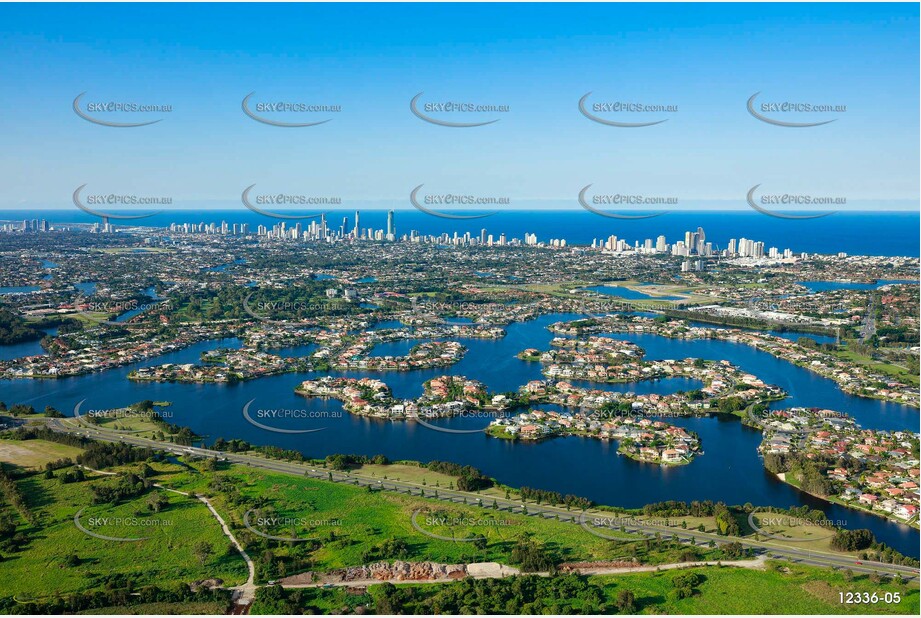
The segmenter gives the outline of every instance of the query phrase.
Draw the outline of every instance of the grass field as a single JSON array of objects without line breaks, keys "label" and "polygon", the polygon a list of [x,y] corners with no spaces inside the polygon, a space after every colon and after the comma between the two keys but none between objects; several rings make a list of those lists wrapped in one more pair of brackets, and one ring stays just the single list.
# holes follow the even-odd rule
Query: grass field
[{"label": "grass field", "polygon": [[455,483],[457,479],[449,475],[431,471],[418,465],[399,463],[395,463],[388,465],[365,464],[354,469],[355,471],[367,476],[383,479],[422,484],[436,488],[440,487],[447,488]]},{"label": "grass field", "polygon": [[[364,464],[352,467],[349,471],[366,478],[412,483],[432,496],[440,489],[455,490],[456,477],[431,471],[415,462],[397,462],[389,465]],[[668,524],[663,523],[664,518],[657,516],[648,517],[633,511],[600,505],[587,510],[584,515],[589,523],[595,518],[623,518],[660,526],[670,526],[661,532],[665,537],[687,530],[699,531],[717,535],[717,527],[714,517],[700,517],[682,516],[668,518]],[[745,517],[739,514],[738,519],[742,529],[742,538],[758,539],[769,544],[797,548],[805,548],[848,556],[856,556],[861,552],[840,552],[831,549],[831,536],[803,542],[797,535],[786,535],[795,540],[784,542],[785,531],[780,529],[775,539],[759,534],[749,526]],[[501,485],[495,485],[489,488],[478,491],[470,496],[470,505],[474,506],[479,498],[486,511],[492,512],[490,508],[494,499],[505,499],[524,502],[518,489]],[[304,464],[304,471],[321,469],[321,463]],[[799,529],[796,534],[809,536],[812,531]],[[571,517],[581,516],[581,512],[574,510]],[[445,505],[441,502],[424,501],[429,504]],[[291,475],[281,475],[282,478],[291,478]],[[237,466],[236,471],[245,469]],[[382,495],[394,495],[389,492]],[[462,535],[457,538],[468,538]]]},{"label": "grass field", "polygon": [[[153,513],[146,503],[152,491],[116,505],[93,503],[92,485],[113,483],[114,479],[92,474],[86,481],[64,484],[57,478],[46,478],[39,472],[17,478],[16,483],[36,521],[35,525],[28,524],[9,506],[0,506],[0,514],[12,517],[27,541],[19,550],[4,549],[0,563],[0,578],[3,596],[14,596],[19,600],[42,599],[52,595],[102,588],[111,577],[128,576],[139,585],[194,581],[218,577],[230,586],[246,579],[246,567],[238,552],[230,550],[228,540],[205,505],[196,499],[169,493],[167,506],[159,512]],[[74,517],[83,508],[79,523],[93,533],[120,538],[146,538],[142,541],[126,542],[107,541],[87,535],[75,526]],[[213,554],[202,563],[193,546],[202,540],[213,548]]]},{"label": "grass field", "polygon": [[[665,284],[657,284],[645,285],[641,282],[633,280],[596,282],[574,281],[553,284],[527,284],[512,286],[519,289],[564,298],[587,300],[604,300],[615,303],[642,308],[649,308],[653,307],[663,309],[674,307],[676,301],[662,299],[657,297],[677,295],[682,297],[680,302],[691,305],[710,304],[720,299],[715,297],[698,295],[694,293],[693,288],[683,285]],[[582,291],[583,289],[595,285],[615,285],[648,295],[651,298],[639,299],[629,299]],[[578,290],[575,294],[571,290]]]},{"label": "grass field", "polygon": [[909,384],[917,386],[921,383],[921,379],[917,373],[913,372],[902,366],[885,363],[874,359],[868,356],[860,354],[852,350],[843,349],[845,350],[832,351],[831,354],[837,358],[863,366],[871,370],[891,377]]},{"label": "grass field", "polygon": [[[688,569],[704,576],[705,580],[698,588],[699,593],[687,599],[677,599],[673,591],[672,579],[677,572],[666,572],[619,576],[600,576],[592,579],[604,585],[608,597],[613,600],[621,589],[629,589],[635,593],[640,613],[715,614],[862,614],[866,613],[905,614],[917,614],[919,607],[919,588],[890,583],[882,584],[871,582],[868,576],[856,576],[848,582],[843,574],[815,568],[778,563],[765,571],[723,567]],[[839,600],[839,592],[901,592],[901,603],[888,605],[881,602],[870,607],[842,604]]]},{"label": "grass field", "polygon": [[74,459],[83,450],[78,448],[42,440],[31,440],[27,442],[0,440],[0,462],[7,463],[31,469],[43,468],[46,463],[66,458]]},{"label": "grass field", "polygon": [[201,615],[220,615],[226,613],[226,605],[218,602],[196,602],[164,603],[147,603],[135,605],[129,607],[119,606],[110,606],[97,609],[78,612],[79,615]]},{"label": "grass field", "polygon": [[[494,510],[486,495],[481,506],[449,504],[434,500],[215,462],[184,459],[149,463],[156,482],[173,489],[207,495],[256,563],[257,583],[308,570],[322,571],[384,560],[431,561],[449,564],[491,561],[516,566],[514,550],[521,539],[528,539],[555,562],[637,559],[648,564],[680,562],[688,548],[666,540],[646,540],[607,530],[622,541],[608,541],[571,524]],[[37,522],[30,526],[11,506],[0,506],[0,516],[14,518],[27,541],[23,549],[2,551],[0,566],[1,596],[15,596],[16,600],[42,599],[54,594],[100,589],[128,576],[138,586],[153,584],[167,586],[215,577],[232,586],[246,580],[246,567],[205,506],[196,499],[157,489],[117,504],[93,504],[92,486],[114,484],[115,478],[93,474],[85,481],[65,484],[38,471],[19,476],[17,484]],[[875,582],[871,578],[779,562],[764,570],[710,567],[694,569],[705,577],[693,596],[679,599],[673,592],[674,571],[593,577],[611,603],[624,588],[634,592],[640,613],[917,613],[918,586]],[[411,464],[400,463],[389,466],[363,466],[363,475],[423,483],[428,496],[455,479]],[[373,602],[373,596],[340,589],[303,592],[313,606],[332,612]],[[898,605],[841,606],[838,592],[900,592],[903,598]],[[46,442],[0,442],[0,449],[16,446],[26,451],[25,456],[58,458]],[[215,610],[206,603],[196,608],[164,603],[132,607],[129,613]],[[713,530],[712,518],[673,518],[672,525]],[[134,540],[119,542],[88,536],[74,525],[74,515],[83,508],[79,523],[96,534]],[[695,560],[726,559],[720,550],[697,546]],[[801,528],[763,522],[773,534],[805,534]],[[156,513],[148,503],[152,491],[168,496],[167,506]],[[215,550],[203,558],[194,548],[202,540]],[[304,543],[266,539],[257,533],[308,540]],[[418,585],[422,597],[439,586]],[[138,472],[140,463],[116,469]],[[485,547],[471,541],[477,537],[485,538]],[[826,541],[807,541],[802,547]],[[248,512],[250,525],[243,524]]]},{"label": "grass field", "polygon": [[95,416],[95,422],[91,422],[83,418],[79,419],[71,418],[62,419],[61,423],[71,428],[78,428],[91,429],[98,428],[115,431],[121,431],[145,438],[152,439],[159,433],[164,433],[164,429],[149,418],[141,416],[126,416],[118,417],[112,416]]},{"label": "grass field", "polygon": [[[367,464],[355,468],[354,472],[376,478],[415,483],[433,489],[454,487],[455,478],[448,475],[433,472],[417,465],[399,463],[388,465],[375,465]],[[775,536],[777,542],[792,539],[787,545],[797,548],[810,549],[845,555],[857,556],[859,552],[839,552],[831,549],[831,540],[832,534],[814,526],[794,525],[778,525],[771,527],[764,527],[765,531]],[[683,530],[699,530],[706,533],[717,534],[717,525],[714,517],[703,517],[682,516],[668,518],[668,525],[680,533]],[[595,517],[622,517],[655,525],[664,525],[663,518],[621,513],[614,510],[589,509],[586,516],[589,522]],[[521,499],[519,492],[513,488],[509,488],[499,485],[478,492],[485,506],[490,507],[493,498]],[[744,537],[755,538],[757,532],[750,528],[742,517],[740,521]],[[775,513],[765,514],[760,517],[782,518],[786,517]],[[467,538],[469,531],[457,531],[458,538]],[[756,514],[756,522],[760,521]]]},{"label": "grass field", "polygon": [[[371,492],[364,488],[238,467],[219,473],[241,498],[209,489],[207,476],[185,471],[163,476],[165,484],[186,491],[192,490],[211,494],[237,537],[255,551],[262,547],[263,541],[244,527],[243,515],[256,504],[258,509],[251,517],[267,514],[301,525],[258,528],[262,533],[288,538],[306,538],[320,541],[320,546],[309,554],[310,564],[318,570],[365,564],[384,540],[398,539],[406,543],[406,553],[389,559],[426,560],[447,563],[491,561],[513,564],[511,553],[520,535],[532,535],[558,562],[567,561],[628,559],[635,557],[645,562],[659,563],[676,561],[684,549],[664,540],[660,546],[627,534],[610,533],[626,540],[617,543],[598,537],[573,524],[492,510],[490,499],[483,497],[484,507],[449,504],[424,498],[389,492]],[[483,535],[487,540],[486,549],[476,549],[472,542],[441,540],[427,535],[413,527],[412,516],[418,511],[417,523],[425,532],[461,540]],[[279,556],[302,555],[303,549],[296,543],[272,543],[272,551]],[[700,557],[717,557],[722,555],[709,548],[698,547]],[[450,523],[428,523],[429,519],[446,518]],[[263,581],[268,578],[256,565],[258,575]],[[429,484],[433,496],[436,489]]]},{"label": "grass field", "polygon": [[[814,550],[832,553],[831,540],[834,535],[834,529],[825,528],[805,522],[802,518],[794,517],[783,514],[763,512],[755,514],[754,521],[762,531],[775,538],[788,540],[796,544],[796,546],[805,550]],[[858,552],[851,552],[853,556]],[[748,529],[747,525],[742,529]]]}]

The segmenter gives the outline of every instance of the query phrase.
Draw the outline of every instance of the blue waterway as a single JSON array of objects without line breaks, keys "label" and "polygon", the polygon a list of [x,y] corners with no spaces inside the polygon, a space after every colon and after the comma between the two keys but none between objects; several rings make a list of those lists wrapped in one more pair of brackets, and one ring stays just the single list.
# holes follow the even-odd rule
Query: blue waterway
[{"label": "blue waterway", "polygon": [[202,272],[223,272],[229,267],[233,265],[241,264],[245,264],[247,260],[241,259],[237,259],[232,262],[211,267],[201,268]]},{"label": "blue waterway", "polygon": [[[725,248],[729,239],[742,237],[764,241],[767,247],[789,248],[796,252],[835,254],[842,251],[852,254],[918,256],[921,250],[916,232],[919,226],[919,212],[840,212],[824,218],[808,220],[786,220],[744,210],[723,211],[673,212],[650,219],[626,220],[611,219],[580,210],[573,201],[571,210],[507,211],[477,220],[447,220],[412,210],[397,210],[395,219],[398,236],[416,230],[425,235],[458,232],[479,236],[482,227],[497,238],[503,232],[510,238],[522,238],[525,232],[535,233],[543,243],[550,238],[564,238],[571,244],[590,244],[593,239],[615,235],[630,242],[665,235],[669,243],[684,239],[684,232],[703,227],[707,238],[716,247]],[[252,230],[261,225],[273,226],[277,220],[252,213],[241,205],[232,204],[225,210],[168,211],[142,220],[137,224],[164,227],[173,222],[184,223],[214,222],[249,223]],[[0,218],[17,221],[39,215],[53,223],[75,222],[94,223],[98,219],[75,209],[41,211],[3,210]],[[359,208],[363,226],[378,229],[386,226],[386,211],[362,209],[361,203],[330,212],[329,221],[344,215],[350,216]],[[561,200],[560,208],[571,208]]]},{"label": "blue waterway", "polygon": [[6,294],[10,294],[27,293],[37,291],[40,289],[38,286],[9,286],[7,287],[0,287],[0,295]]},{"label": "blue waterway", "polygon": [[784,408],[796,406],[828,408],[846,413],[854,417],[857,422],[868,428],[893,430],[908,429],[918,430],[919,410],[907,406],[848,395],[839,389],[835,382],[747,345],[718,340],[694,340],[672,339],[650,334],[628,333],[613,333],[606,336],[633,342],[645,349],[647,360],[664,359],[701,358],[713,360],[726,360],[757,376],[765,382],[779,386],[791,395],[786,399],[771,405],[775,408]]},{"label": "blue waterway", "polygon": [[802,281],[797,283],[806,286],[812,293],[835,290],[874,290],[888,284],[918,284],[918,280],[879,280],[873,283],[862,283],[827,281]]},{"label": "blue waterway", "polygon": [[[0,345],[0,360],[10,360],[27,356],[43,355],[47,354],[40,344],[41,340],[40,339],[20,343],[4,345]],[[52,336],[56,336],[58,331],[56,326],[51,328],[43,329],[45,333]]]},{"label": "blue waterway", "polygon": [[[756,451],[761,434],[732,419],[677,419],[676,423],[695,431],[702,437],[705,454],[688,466],[668,469],[632,461],[616,454],[616,443],[575,437],[553,439],[536,444],[513,443],[476,434],[445,434],[414,423],[380,421],[344,414],[339,418],[279,419],[279,428],[326,428],[321,432],[298,435],[277,434],[250,426],[242,417],[242,407],[253,398],[256,406],[342,411],[336,400],[309,399],[294,395],[293,387],[314,374],[292,374],[270,377],[232,386],[192,384],[136,383],[124,379],[131,367],[54,381],[0,380],[0,391],[6,403],[29,402],[37,407],[51,404],[67,413],[82,398],[94,407],[112,407],[147,399],[172,401],[173,422],[189,426],[210,441],[219,436],[297,449],[313,457],[340,452],[386,455],[392,459],[446,460],[473,465],[507,484],[532,486],[583,495],[603,503],[635,507],[664,499],[712,499],[737,504],[788,506],[802,504],[824,509],[831,519],[845,521],[850,528],[870,528],[878,539],[910,555],[918,556],[919,532],[874,516],[833,505],[804,495],[765,472]],[[913,408],[852,397],[841,392],[833,382],[742,344],[714,341],[681,341],[650,335],[614,335],[646,347],[648,358],[681,358],[689,356],[728,360],[793,393],[793,397],[778,406],[811,405],[837,409],[853,415],[867,428],[918,428],[918,411]],[[481,379],[493,392],[514,390],[526,381],[540,377],[540,364],[520,361],[514,356],[526,347],[546,349],[553,334],[545,328],[550,323],[579,316],[555,315],[509,326],[507,336],[499,340],[463,340],[469,349],[464,359],[449,369],[406,372],[341,372],[334,375],[373,376],[385,380],[399,397],[418,397],[424,380],[447,373]],[[241,345],[237,339],[199,343],[179,352],[146,361],[140,365],[198,362],[202,350]],[[680,385],[665,381],[616,386],[664,393]],[[458,418],[435,421],[450,428],[481,428],[484,419]]]},{"label": "blue waterway", "polygon": [[80,282],[74,284],[74,288],[79,292],[87,296],[95,294],[97,287],[97,282]]},{"label": "blue waterway", "polygon": [[375,330],[398,329],[405,328],[407,327],[398,320],[385,320],[377,323],[372,326],[370,330]]},{"label": "blue waterway", "polygon": [[625,287],[612,285],[599,285],[586,288],[588,290],[602,294],[632,300],[646,300],[650,299],[663,300],[682,300],[681,296],[672,296],[664,295],[654,296]]}]

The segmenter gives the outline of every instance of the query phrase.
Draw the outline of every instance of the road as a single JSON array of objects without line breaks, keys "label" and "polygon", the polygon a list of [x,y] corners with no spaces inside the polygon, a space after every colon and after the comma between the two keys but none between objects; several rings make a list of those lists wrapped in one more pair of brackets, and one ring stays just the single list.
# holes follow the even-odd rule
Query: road
[{"label": "road", "polygon": [[867,343],[876,333],[876,319],[875,315],[876,311],[876,295],[871,292],[866,316],[860,330],[860,338],[863,343]]},{"label": "road", "polygon": [[616,516],[609,511],[591,510],[575,513],[562,507],[489,497],[485,500],[477,493],[441,489],[436,490],[411,483],[379,479],[352,473],[313,468],[306,464],[272,460],[239,453],[231,453],[196,447],[187,447],[148,439],[104,429],[67,427],[60,419],[44,419],[49,428],[58,432],[84,435],[96,440],[122,443],[166,451],[176,454],[221,459],[238,464],[285,474],[289,474],[418,496],[459,504],[478,505],[491,508],[494,502],[499,510],[580,525],[599,536],[607,537],[605,531],[613,532],[621,529],[648,538],[672,538],[682,543],[698,545],[713,543],[717,545],[736,542],[760,555],[808,565],[838,569],[849,569],[855,573],[896,575],[908,580],[919,580],[918,568],[865,560],[857,562],[853,557],[810,549],[797,548],[772,540],[758,540],[720,536],[712,533],[661,526],[635,521],[621,525],[596,528],[588,523],[596,518],[611,518]]},{"label": "road", "polygon": [[[763,556],[756,560],[724,561],[704,561],[622,567],[603,567],[574,568],[570,572],[582,575],[619,575],[721,565],[760,570],[765,568],[765,560]],[[455,578],[447,577],[446,578],[418,581],[398,579],[358,579],[342,581],[280,584],[284,588],[364,587],[384,583],[400,584],[415,583],[453,583],[459,581]],[[496,563],[474,563],[468,565],[467,578],[479,579],[505,578],[521,575],[521,572],[517,569]],[[526,574],[549,578],[550,572],[530,572]],[[473,570],[484,566],[491,568]]]}]

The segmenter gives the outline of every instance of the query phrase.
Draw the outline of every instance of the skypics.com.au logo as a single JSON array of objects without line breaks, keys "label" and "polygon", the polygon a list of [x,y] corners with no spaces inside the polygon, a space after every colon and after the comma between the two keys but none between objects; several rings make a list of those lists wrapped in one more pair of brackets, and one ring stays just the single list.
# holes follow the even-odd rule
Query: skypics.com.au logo
[{"label": "skypics.com.au logo", "polygon": [[[152,115],[160,116],[173,111],[171,104],[155,104],[126,100],[83,100],[87,92],[82,92],[73,100],[72,107],[76,115],[89,122],[101,126],[117,128],[130,128],[147,126],[161,122],[162,117],[151,118]],[[131,122],[118,121],[114,118],[125,118],[135,114],[141,114],[148,119]]]},{"label": "skypics.com.au logo", "polygon": [[426,428],[443,433],[452,434],[468,434],[483,433],[489,429],[489,423],[494,420],[508,416],[505,412],[497,410],[464,409],[451,413],[450,418],[453,422],[462,419],[471,419],[482,420],[487,425],[474,429],[454,429],[437,425],[430,422],[423,416],[419,415],[410,417],[416,422]]},{"label": "skypics.com.au logo", "polygon": [[136,299],[130,299],[122,301],[105,300],[103,301],[89,300],[81,296],[74,303],[76,314],[90,321],[98,324],[117,325],[124,326],[127,321],[110,320],[108,316],[127,316],[130,312],[135,318],[151,311],[169,312],[173,307],[167,299],[148,302],[141,302]]},{"label": "skypics.com.au logo", "polygon": [[327,298],[298,301],[284,301],[256,300],[252,299],[258,292],[252,292],[243,299],[242,307],[245,313],[260,321],[280,326],[299,327],[312,327],[316,325],[314,320],[308,319],[300,319],[295,316],[310,313],[346,309],[355,305],[346,300],[339,300]]},{"label": "skypics.com.au logo", "polygon": [[678,106],[671,104],[658,104],[635,101],[602,101],[589,103],[588,99],[594,93],[588,92],[579,99],[578,106],[580,113],[593,122],[607,126],[621,128],[638,128],[654,126],[667,122],[668,118],[637,121],[627,121],[626,119],[631,117],[640,118],[647,118],[650,116],[629,116],[637,114],[643,115],[647,114],[659,116],[666,114],[678,112]]},{"label": "skypics.com.au logo", "polygon": [[255,90],[244,97],[241,104],[242,112],[250,118],[260,123],[271,126],[285,128],[296,128],[313,127],[330,122],[334,118],[324,118],[320,120],[314,120],[304,121],[305,118],[317,118],[313,114],[322,116],[341,113],[341,106],[336,104],[321,104],[301,101],[287,100],[255,100]]},{"label": "skypics.com.au logo", "polygon": [[324,213],[319,213],[303,215],[294,215],[282,214],[263,209],[263,206],[276,207],[297,207],[327,205],[338,206],[342,205],[342,198],[334,196],[314,196],[303,194],[277,193],[259,194],[252,195],[252,190],[257,185],[253,184],[242,191],[241,198],[242,203],[248,210],[261,215],[277,219],[288,220],[299,220],[320,217]]},{"label": "skypics.com.au logo", "polygon": [[836,528],[843,528],[847,527],[847,522],[842,520],[828,520],[826,517],[811,519],[793,515],[768,511],[759,511],[755,510],[750,513],[748,517],[749,526],[758,533],[768,538],[789,542],[807,542],[828,539],[835,535]]},{"label": "skypics.com.au logo", "polygon": [[678,205],[678,197],[654,196],[648,196],[640,194],[625,194],[621,193],[607,194],[596,194],[589,197],[588,190],[594,185],[588,184],[581,189],[578,196],[578,201],[582,208],[594,214],[610,218],[630,220],[651,218],[663,215],[666,211],[644,214],[624,214],[603,210],[599,207],[630,207],[647,208],[653,206],[660,207],[664,205]]},{"label": "skypics.com.au logo", "polygon": [[247,402],[242,409],[242,416],[249,424],[266,431],[283,434],[302,434],[318,432],[328,428],[324,426],[303,428],[285,428],[280,425],[292,420],[302,423],[315,424],[324,420],[335,419],[340,419],[344,416],[341,411],[333,410],[316,410],[300,408],[267,407],[253,406],[255,398]]},{"label": "skypics.com.au logo", "polygon": [[803,207],[811,208],[826,207],[830,205],[847,205],[847,198],[840,196],[818,196],[800,193],[796,194],[787,193],[781,194],[763,194],[759,197],[755,198],[755,192],[762,185],[758,184],[752,187],[748,192],[746,198],[747,203],[753,210],[766,215],[778,218],[792,220],[804,220],[822,218],[833,214],[837,211],[818,212],[813,214],[790,214],[776,210],[776,208]]},{"label": "skypics.com.au logo", "polygon": [[[762,122],[775,126],[790,128],[807,128],[825,125],[836,122],[838,118],[825,119],[813,121],[813,114],[821,114],[824,118],[831,114],[839,114],[847,112],[847,106],[842,104],[835,104],[800,101],[764,101],[755,103],[761,92],[759,91],[752,95],[747,102],[747,109],[750,115]],[[796,118],[800,121],[778,119],[782,116],[788,118]]]},{"label": "skypics.com.au logo", "polygon": [[[510,106],[503,104],[480,103],[452,100],[422,102],[424,91],[414,96],[410,102],[410,111],[418,118],[428,123],[443,127],[456,128],[469,128],[486,126],[499,122],[500,118],[493,117],[497,114],[502,114],[510,112]],[[456,120],[466,116],[483,120],[463,121]]]},{"label": "skypics.com.au logo", "polygon": [[[410,521],[411,526],[419,533],[434,539],[456,542],[476,542],[485,539],[485,534],[490,530],[516,527],[522,525],[517,521],[486,516],[477,517],[459,516],[454,516],[436,511],[423,513],[423,509],[416,509],[412,514]],[[477,505],[483,506],[482,499],[477,498]]]},{"label": "skypics.com.au logo", "polygon": [[420,184],[413,189],[410,194],[410,202],[413,207],[422,212],[429,215],[447,219],[464,220],[485,218],[498,213],[494,212],[467,215],[451,214],[438,210],[447,207],[458,207],[470,209],[477,209],[487,206],[493,207],[498,205],[507,206],[511,204],[511,198],[503,196],[485,196],[466,193],[462,194],[457,193],[425,194],[420,195],[420,191],[425,184]]},{"label": "skypics.com.au logo", "polygon": [[311,539],[295,535],[298,530],[315,530],[319,528],[334,529],[342,527],[342,519],[317,519],[302,517],[281,516],[273,513],[267,513],[254,509],[250,509],[244,514],[243,519],[244,526],[251,532],[261,537],[272,540],[291,543],[305,542]]},{"label": "skypics.com.au logo", "polygon": [[113,208],[132,208],[138,206],[149,207],[153,205],[171,205],[173,201],[172,197],[164,196],[142,196],[131,193],[97,193],[81,195],[86,183],[77,188],[72,195],[73,203],[79,210],[102,219],[131,220],[141,219],[160,214],[160,211],[134,215],[118,214],[99,210],[98,207]]},{"label": "skypics.com.au logo", "polygon": [[115,516],[98,516],[86,517],[86,525],[80,520],[87,507],[83,507],[75,515],[73,521],[76,528],[88,536],[98,539],[111,542],[139,542],[151,538],[147,536],[138,537],[134,536],[115,536],[97,531],[101,530],[107,533],[119,530],[129,531],[146,530],[163,527],[169,527],[174,525],[173,520],[165,518],[133,516],[129,517]]}]

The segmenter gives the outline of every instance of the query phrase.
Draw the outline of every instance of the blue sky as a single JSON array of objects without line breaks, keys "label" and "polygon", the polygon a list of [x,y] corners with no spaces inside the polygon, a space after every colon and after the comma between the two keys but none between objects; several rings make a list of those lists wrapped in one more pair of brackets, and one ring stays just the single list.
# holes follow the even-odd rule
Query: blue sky
[{"label": "blue sky", "polygon": [[[178,205],[210,200],[236,205],[245,186],[310,195],[337,196],[355,204],[377,199],[404,206],[410,189],[422,183],[433,192],[510,197],[513,203],[575,207],[578,190],[591,182],[597,192],[677,196],[686,204],[743,206],[746,191],[756,183],[772,192],[847,196],[848,202],[918,208],[919,162],[918,6],[910,4],[516,5],[142,5],[0,5],[0,133],[3,137],[0,207],[70,207],[71,192],[86,182],[90,190],[171,196]],[[279,128],[257,123],[241,113],[241,98],[255,90],[258,99],[341,105],[332,122],[311,128]],[[457,101],[509,105],[498,123],[456,130],[423,122],[410,113],[409,100],[422,90],[426,101]],[[164,118],[158,125],[126,129],[102,127],[76,117],[70,104],[84,90],[87,100],[172,104],[172,113],[118,116],[118,120]],[[827,126],[791,129],[760,122],[746,112],[746,99],[759,90],[763,100],[847,105],[846,113],[776,116],[795,121],[838,118]],[[669,118],[667,123],[645,128],[612,128],[592,122],[578,112],[578,99],[591,90],[591,101],[625,101],[678,106],[677,113],[619,115],[623,121]],[[464,114],[442,117],[466,122]]]}]

